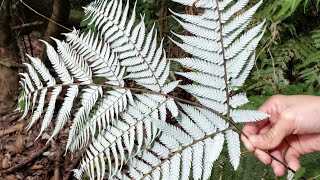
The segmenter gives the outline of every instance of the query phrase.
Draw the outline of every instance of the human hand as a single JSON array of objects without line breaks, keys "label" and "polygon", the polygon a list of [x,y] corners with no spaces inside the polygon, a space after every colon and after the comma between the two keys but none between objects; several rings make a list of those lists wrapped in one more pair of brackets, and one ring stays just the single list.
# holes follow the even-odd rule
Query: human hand
[{"label": "human hand", "polygon": [[320,97],[314,96],[306,96],[302,95],[290,96],[276,95],[268,99],[259,109],[259,110],[269,114],[271,117],[258,122],[246,123],[242,131],[250,138],[248,139],[242,134],[241,139],[245,146],[249,151],[253,152],[258,159],[265,164],[271,164],[275,174],[278,176],[283,176],[286,171],[285,167],[280,163],[273,159],[265,152],[262,150],[267,150],[274,156],[282,162],[286,162],[288,166],[294,170],[300,169],[300,156],[310,153],[320,151]]}]

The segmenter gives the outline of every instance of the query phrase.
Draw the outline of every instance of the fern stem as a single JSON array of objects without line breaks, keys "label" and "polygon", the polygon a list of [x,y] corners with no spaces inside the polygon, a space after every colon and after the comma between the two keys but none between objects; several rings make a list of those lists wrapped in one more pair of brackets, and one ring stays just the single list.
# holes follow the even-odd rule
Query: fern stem
[{"label": "fern stem", "polygon": [[142,178],[141,179],[145,178],[147,176],[152,173],[152,172],[163,164],[177,154],[181,154],[185,149],[190,147],[199,142],[203,141],[216,135],[220,133],[222,133],[230,129],[232,129],[232,127],[228,127],[228,128],[221,130],[218,131],[208,135],[204,136],[204,137],[197,140],[195,140],[190,144],[186,146],[181,146],[183,147],[179,150],[171,154],[166,158],[162,160],[159,164],[153,167],[152,168],[148,173],[144,174]]},{"label": "fern stem", "polygon": [[75,85],[80,86],[99,86],[107,88],[123,89],[130,90],[134,92],[139,92],[152,94],[161,95],[166,97],[171,98],[178,101],[201,108],[206,109],[210,111],[218,116],[223,119],[229,122],[234,124],[230,117],[227,118],[219,113],[219,112],[215,110],[200,104],[187,100],[180,98],[167,94],[161,93],[163,92],[158,92],[145,89],[136,88],[124,87],[113,85],[105,84],[101,84],[103,85],[93,83],[89,84],[77,83],[72,83],[68,84],[58,84],[37,89],[26,94],[26,96],[28,96],[37,91],[40,91],[44,89],[50,88],[54,88],[59,86],[63,86],[62,87]]},{"label": "fern stem", "polygon": [[225,72],[224,75],[225,86],[226,95],[227,113],[227,119],[230,119],[230,105],[229,88],[228,79],[227,66],[227,62],[225,53],[223,32],[222,31],[223,26],[222,25],[222,21],[221,12],[219,8],[219,3],[221,3],[217,0],[214,1],[216,1],[218,16],[218,20],[220,28],[219,27],[220,41],[222,53],[223,62],[224,72]]},{"label": "fern stem", "polygon": [[71,29],[66,27],[67,26],[64,26],[53,20],[45,16],[37,11],[27,4],[22,0],[19,1],[30,10],[34,12],[36,14],[53,23],[63,28],[64,29],[65,29],[71,32],[72,31]]}]

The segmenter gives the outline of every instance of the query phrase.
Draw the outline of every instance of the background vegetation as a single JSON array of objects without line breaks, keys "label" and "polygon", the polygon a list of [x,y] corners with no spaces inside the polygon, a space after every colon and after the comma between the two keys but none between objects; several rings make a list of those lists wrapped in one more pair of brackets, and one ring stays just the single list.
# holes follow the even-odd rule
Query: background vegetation
[{"label": "background vegetation", "polygon": [[[284,94],[288,95],[299,94],[303,94],[320,95],[320,0],[264,0],[263,4],[258,11],[255,16],[252,24],[259,22],[263,19],[267,19],[266,32],[256,51],[257,55],[256,65],[242,90],[248,94],[251,102],[245,106],[250,109],[256,109],[270,96],[276,94]],[[52,30],[49,21],[40,17],[17,1],[10,1],[0,0],[0,15],[4,15],[5,8],[3,4],[7,5],[6,15],[10,15],[10,21],[11,29],[7,33],[13,35],[17,48],[17,58],[8,65],[2,54],[0,54],[1,65],[18,71],[20,63],[25,61],[23,54],[28,53],[41,58],[43,48],[36,39],[41,38],[47,39],[50,36],[57,36],[68,29],[54,26]],[[186,12],[190,14],[196,14],[201,12],[201,9],[197,9],[193,7],[185,7],[179,6],[169,0],[137,0],[137,12],[145,15],[146,25],[150,28],[155,22],[159,31],[159,40],[164,37],[167,57],[176,57],[187,56],[180,49],[176,47],[170,42],[168,37],[172,36],[169,30],[170,29],[181,34],[185,33],[172,17],[168,7],[176,12]],[[239,170],[234,173],[228,160],[224,160],[229,157],[223,155],[215,164],[214,170],[212,174],[212,179],[273,179],[275,178],[270,167],[262,165],[253,155],[242,148],[243,156]],[[79,25],[82,17],[81,7],[90,2],[90,0],[83,1],[77,0],[59,0],[45,1],[45,3],[40,3],[34,0],[24,0],[34,9],[40,13],[48,17],[59,14],[70,14],[68,22],[64,19],[66,16],[57,16],[54,20],[64,25],[68,28]],[[313,179],[320,179],[320,154],[317,153],[303,157],[302,164],[306,169],[305,177]],[[4,88],[8,86],[1,84],[6,76],[0,76],[0,88]],[[41,23],[22,28],[22,25],[35,22]],[[173,63],[172,63],[172,69],[185,68]],[[5,49],[1,43],[1,39],[4,35],[0,35],[0,49]],[[6,101],[0,99],[0,109]],[[255,4],[259,0],[251,0],[250,3]],[[17,97],[10,97],[12,101],[16,101]],[[68,6],[60,4],[67,1]],[[184,96],[183,92],[178,92],[180,96]],[[0,34],[2,29],[0,21]],[[134,0],[129,3],[135,3]],[[0,126],[2,122],[0,117]],[[0,74],[4,72],[0,70]],[[0,146],[0,153],[2,149]]]}]

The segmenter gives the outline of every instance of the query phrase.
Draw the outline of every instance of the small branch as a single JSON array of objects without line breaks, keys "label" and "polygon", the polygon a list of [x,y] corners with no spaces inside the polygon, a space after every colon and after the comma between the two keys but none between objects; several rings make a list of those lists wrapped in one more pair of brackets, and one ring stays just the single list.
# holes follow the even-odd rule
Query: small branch
[{"label": "small branch", "polygon": [[67,30],[71,32],[72,30],[54,21],[38,12],[31,7],[22,0],[20,0],[21,3],[29,9],[38,15],[51,22]]},{"label": "small branch", "polygon": [[24,69],[27,67],[25,65],[14,62],[10,62],[0,58],[0,65],[10,68],[17,68]]},{"label": "small branch", "polygon": [[51,145],[50,141],[49,143],[48,143],[35,154],[29,159],[21,163],[16,166],[12,167],[11,168],[0,171],[0,174],[9,174],[22,169],[26,167],[27,167],[28,164],[34,161],[46,151]]},{"label": "small branch", "polygon": [[39,25],[43,24],[43,22],[41,21],[36,21],[34,22],[28,23],[16,26],[11,27],[12,30],[21,29],[27,27]]},{"label": "small branch", "polygon": [[53,180],[59,180],[60,178],[60,168],[62,151],[60,146],[58,146],[55,140],[52,140],[52,147],[55,152],[54,155],[54,164],[55,168],[54,169],[54,173]]},{"label": "small branch", "polygon": [[19,130],[23,129],[24,124],[16,124],[18,125],[11,126],[5,129],[1,130],[0,131],[0,137],[4,136],[5,135]]},{"label": "small branch", "polygon": [[0,7],[0,13],[2,9],[3,8],[4,2],[6,0],[3,0]]},{"label": "small branch", "polygon": [[63,180],[68,180],[71,174],[71,172],[75,167],[76,169],[76,167],[80,162],[82,158],[83,153],[87,152],[85,150],[81,150],[78,157],[73,160],[71,166],[70,166],[66,169],[67,173],[66,176],[63,177]]}]

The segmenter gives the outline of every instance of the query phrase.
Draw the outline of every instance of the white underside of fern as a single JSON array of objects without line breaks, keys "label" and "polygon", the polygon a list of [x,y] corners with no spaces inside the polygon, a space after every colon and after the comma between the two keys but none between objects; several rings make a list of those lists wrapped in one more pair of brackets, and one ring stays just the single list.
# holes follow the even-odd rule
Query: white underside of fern
[{"label": "white underside of fern", "polygon": [[[179,81],[168,82],[170,63],[167,59],[161,43],[157,46],[157,35],[154,25],[148,34],[142,16],[140,22],[134,26],[136,20],[135,5],[129,18],[129,2],[121,0],[97,0],[85,8],[86,18],[96,28],[97,34],[90,31],[80,33],[76,30],[65,34],[67,41],[63,42],[56,39],[57,51],[45,41],[48,57],[58,78],[54,77],[39,59],[29,57],[32,64],[26,64],[29,73],[22,73],[21,84],[23,86],[25,95],[22,99],[25,105],[23,117],[27,115],[29,108],[34,108],[28,128],[37,122],[44,113],[39,136],[45,131],[54,118],[55,126],[51,138],[55,137],[65,125],[68,120],[72,121],[66,149],[72,152],[86,147],[87,151],[78,169],[74,170],[75,177],[81,179],[84,174],[92,179],[102,179],[106,177],[116,179],[189,179],[191,175],[195,179],[209,179],[214,161],[219,157],[226,139],[231,164],[237,170],[240,160],[240,148],[239,133],[234,131],[234,123],[251,122],[267,118],[267,114],[257,111],[234,109],[248,102],[247,96],[243,93],[231,95],[230,91],[235,91],[242,86],[254,64],[255,56],[254,51],[263,34],[263,22],[244,32],[262,1],[243,12],[238,13],[248,4],[248,0],[240,0],[235,2],[231,0],[173,0],[181,4],[203,8],[203,13],[196,15],[172,13],[183,28],[193,34],[189,36],[172,33],[178,38],[172,42],[191,55],[191,57],[172,59],[193,70],[192,72],[175,72],[191,80],[193,84],[179,85]],[[202,106],[195,106],[181,103],[166,95],[178,86],[195,97]],[[126,79],[134,80],[138,85],[155,93],[142,92],[138,93],[124,87]],[[176,126],[167,122],[167,109],[176,121]],[[57,96],[65,96],[60,108],[56,109]],[[96,84],[96,78],[102,79],[106,84]],[[72,111],[75,102],[80,104],[76,111]],[[45,110],[46,96],[49,100]]]}]

